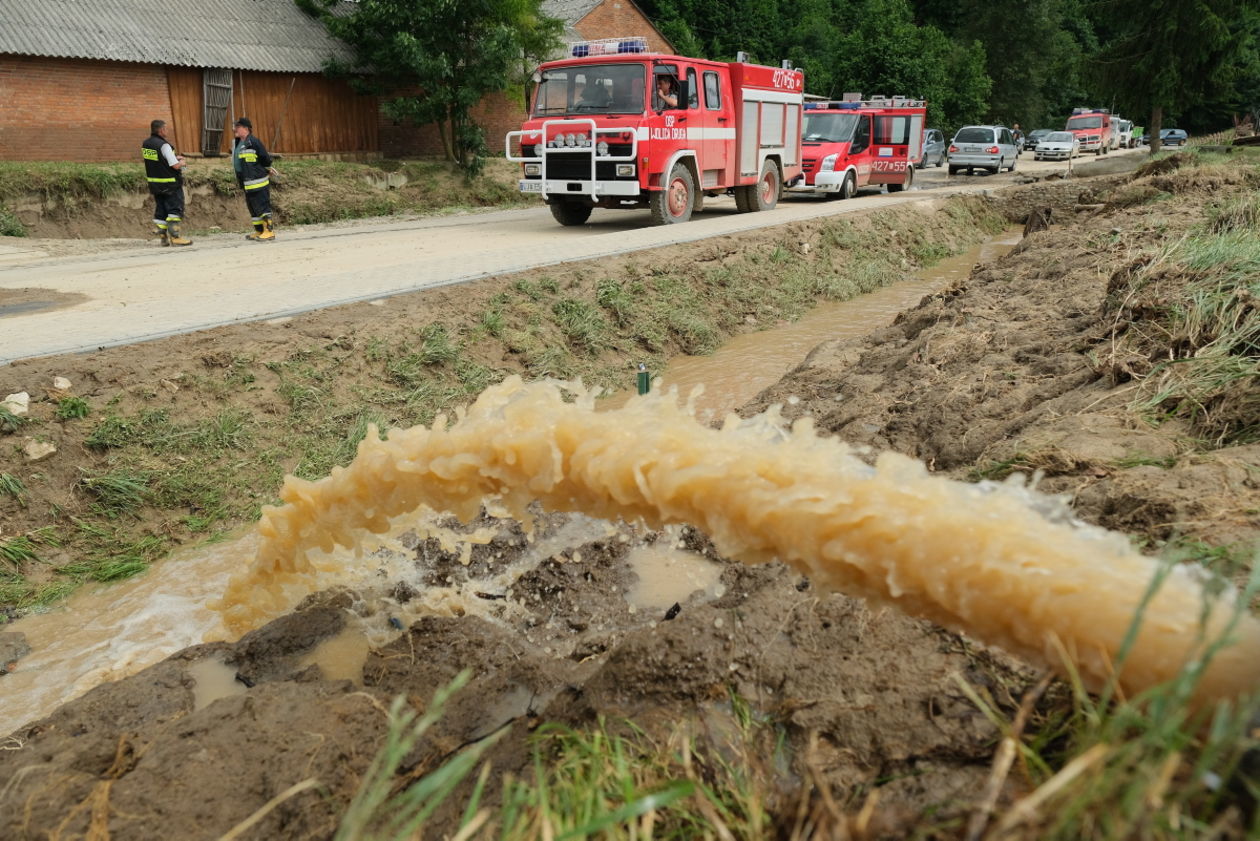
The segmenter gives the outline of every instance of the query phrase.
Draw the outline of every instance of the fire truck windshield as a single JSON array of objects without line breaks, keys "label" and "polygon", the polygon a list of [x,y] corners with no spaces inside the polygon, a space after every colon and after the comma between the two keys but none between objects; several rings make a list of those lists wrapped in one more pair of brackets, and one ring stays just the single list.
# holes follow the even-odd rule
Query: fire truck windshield
[{"label": "fire truck windshield", "polygon": [[645,65],[634,63],[619,63],[604,65],[588,65],[552,68],[544,71],[536,93],[533,112],[534,116],[543,116],[577,114],[639,114],[644,113]]},{"label": "fire truck windshield", "polygon": [[1101,117],[1097,116],[1088,116],[1084,117],[1074,117],[1069,119],[1067,126],[1068,130],[1094,129],[1101,128],[1103,123]]},{"label": "fire truck windshield", "polygon": [[803,141],[807,143],[840,142],[850,142],[858,120],[858,115],[851,113],[807,113],[804,118]]}]

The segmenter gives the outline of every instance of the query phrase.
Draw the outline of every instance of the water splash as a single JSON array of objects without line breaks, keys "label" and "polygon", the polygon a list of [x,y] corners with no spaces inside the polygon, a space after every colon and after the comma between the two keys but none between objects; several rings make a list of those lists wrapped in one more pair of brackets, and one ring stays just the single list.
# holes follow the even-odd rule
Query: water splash
[{"label": "water splash", "polygon": [[[1065,655],[1089,686],[1105,682],[1158,564],[1134,552],[1122,536],[1041,514],[1039,497],[1021,484],[974,486],[931,475],[920,462],[886,452],[871,467],[839,440],[818,438],[808,418],[787,429],[775,410],[744,422],[730,415],[720,431],[701,425],[673,393],[638,397],[618,411],[595,413],[595,393],[573,384],[548,382],[526,385],[514,377],[485,391],[471,407],[430,426],[390,431],[386,441],[371,429],[352,464],[315,483],[289,477],[281,494],[285,505],[264,510],[259,551],[251,569],[234,577],[215,607],[237,632],[279,614],[316,585],[322,566],[315,553],[356,546],[359,531],[386,532],[392,518],[426,505],[470,520],[488,498],[498,498],[518,518],[535,499],[550,510],[577,511],[606,519],[640,520],[655,528],[687,522],[707,533],[722,553],[751,564],[779,559],[810,576],[817,585],[891,605],[1058,669]],[[1222,634],[1237,609],[1231,598],[1211,600],[1195,574],[1175,567],[1148,606],[1119,683],[1129,693],[1169,680],[1203,651],[1201,639]],[[1260,680],[1260,622],[1245,614],[1200,683],[1200,698],[1228,697],[1253,689]]]}]

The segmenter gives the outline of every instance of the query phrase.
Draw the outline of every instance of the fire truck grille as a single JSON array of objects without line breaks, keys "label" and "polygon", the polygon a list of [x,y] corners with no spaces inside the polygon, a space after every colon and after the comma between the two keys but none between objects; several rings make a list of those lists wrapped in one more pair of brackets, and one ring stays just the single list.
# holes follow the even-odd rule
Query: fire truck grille
[{"label": "fire truck grille", "polygon": [[805,158],[802,165],[803,171],[808,172],[813,172],[816,168],[818,164],[817,159]]},{"label": "fire truck grille", "polygon": [[[547,179],[560,180],[589,180],[591,171],[589,153],[548,153],[546,160]],[[616,169],[617,163],[628,163],[628,161],[613,162],[597,160],[596,167],[596,180],[617,180]],[[617,144],[610,147],[610,155],[624,156],[630,153],[630,144]]]}]

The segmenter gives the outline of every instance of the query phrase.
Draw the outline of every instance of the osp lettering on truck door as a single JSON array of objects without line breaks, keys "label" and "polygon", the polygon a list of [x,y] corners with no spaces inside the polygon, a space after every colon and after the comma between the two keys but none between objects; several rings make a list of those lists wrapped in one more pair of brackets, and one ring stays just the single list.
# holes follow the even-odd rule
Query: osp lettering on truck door
[{"label": "osp lettering on truck door", "polygon": [[665,117],[665,128],[652,128],[650,134],[650,138],[654,140],[685,140],[687,136],[685,128],[681,128],[675,127],[675,118],[672,114]]}]

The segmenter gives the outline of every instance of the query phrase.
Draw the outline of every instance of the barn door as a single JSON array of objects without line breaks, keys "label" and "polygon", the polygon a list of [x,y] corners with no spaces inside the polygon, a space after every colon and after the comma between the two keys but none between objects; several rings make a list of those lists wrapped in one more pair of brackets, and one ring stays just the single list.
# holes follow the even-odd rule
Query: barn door
[{"label": "barn door", "polygon": [[232,99],[232,74],[231,70],[208,69],[204,70],[203,94],[203,123],[201,143],[202,153],[207,156],[219,156],[223,134],[226,129],[229,109]]}]

